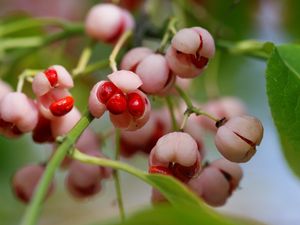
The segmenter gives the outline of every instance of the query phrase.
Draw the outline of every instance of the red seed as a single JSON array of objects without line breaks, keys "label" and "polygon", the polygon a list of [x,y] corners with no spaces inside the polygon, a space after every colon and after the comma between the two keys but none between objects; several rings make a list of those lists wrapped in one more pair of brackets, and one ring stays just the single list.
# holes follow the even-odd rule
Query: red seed
[{"label": "red seed", "polygon": [[117,92],[120,90],[111,82],[105,82],[99,87],[97,93],[97,97],[100,102],[104,104],[106,104],[109,99]]},{"label": "red seed", "polygon": [[106,104],[107,110],[111,113],[115,115],[117,115],[121,114],[127,110],[127,105],[126,96],[122,93],[117,93],[110,98]]},{"label": "red seed", "polygon": [[56,86],[58,81],[58,76],[56,70],[52,69],[48,69],[44,71],[44,73],[46,76],[52,87]]},{"label": "red seed", "polygon": [[165,175],[172,175],[172,171],[168,168],[163,166],[151,166],[149,169],[149,173],[153,173]]},{"label": "red seed", "polygon": [[72,96],[69,96],[62,98],[51,104],[49,108],[53,115],[56,116],[63,116],[72,110],[72,109],[74,105],[74,100]]},{"label": "red seed", "polygon": [[131,115],[135,117],[140,117],[144,114],[145,108],[145,104],[142,98],[139,94],[135,93],[132,93],[127,95],[128,99],[128,110]]}]

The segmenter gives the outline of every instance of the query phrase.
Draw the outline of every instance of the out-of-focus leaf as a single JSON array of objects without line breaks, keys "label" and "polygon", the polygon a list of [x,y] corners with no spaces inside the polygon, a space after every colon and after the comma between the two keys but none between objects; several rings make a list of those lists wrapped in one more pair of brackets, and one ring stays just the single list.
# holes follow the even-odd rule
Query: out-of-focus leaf
[{"label": "out-of-focus leaf", "polygon": [[284,45],[276,48],[268,62],[266,74],[267,86],[267,92],[269,100],[269,103],[274,121],[278,130],[282,145],[284,154],[288,162],[294,173],[300,176],[300,98],[300,46],[296,45]]}]

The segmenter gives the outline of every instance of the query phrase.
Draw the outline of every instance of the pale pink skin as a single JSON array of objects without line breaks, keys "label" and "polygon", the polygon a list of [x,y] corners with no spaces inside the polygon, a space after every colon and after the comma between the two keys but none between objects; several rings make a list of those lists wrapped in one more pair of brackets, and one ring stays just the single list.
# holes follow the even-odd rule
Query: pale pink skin
[{"label": "pale pink skin", "polygon": [[[42,176],[44,172],[44,166],[38,165],[27,165],[16,172],[13,177],[12,182],[12,187],[15,194],[17,198],[25,203],[28,203],[31,199],[38,184],[39,180]],[[49,188],[48,189],[46,198],[47,196],[48,198],[53,191],[54,187],[54,183],[52,181],[51,184]]]},{"label": "pale pink skin", "polygon": [[134,91],[140,87],[143,84],[142,81],[138,75],[130,71],[124,70],[120,70],[110,74],[107,76],[110,81],[117,87],[122,91],[125,93],[133,92]]},{"label": "pale pink skin", "polygon": [[5,82],[1,80],[0,81],[0,101],[1,103],[1,99],[7,94],[13,91],[10,85]]},{"label": "pale pink skin", "polygon": [[139,118],[135,118],[131,115],[130,115],[128,111],[125,111],[124,113],[117,115],[115,115],[111,113],[109,114],[111,122],[115,127],[129,131],[134,131],[139,129],[143,127],[147,122],[149,120],[151,108],[150,102],[146,95],[142,92],[139,90],[137,90],[133,92],[136,93],[137,93],[143,98],[145,106],[145,111],[143,115]]},{"label": "pale pink skin", "polygon": [[121,130],[121,137],[128,143],[132,145],[139,146],[143,145],[149,141],[152,136],[153,131],[154,133],[155,125],[155,119],[151,115],[147,123],[141,128],[135,131],[127,131]]},{"label": "pale pink skin", "polygon": [[191,28],[186,28],[181,30],[176,33],[172,40],[172,45],[167,51],[166,58],[170,67],[174,73],[180,77],[185,78],[192,78],[198,75],[204,70],[206,66],[199,68],[194,65],[188,55],[193,55],[196,57],[204,57],[208,59],[212,58],[215,52],[215,46],[213,38],[210,33],[206,30],[200,27],[195,27]]},{"label": "pale pink skin", "polygon": [[230,187],[229,183],[224,176],[217,168],[211,167],[206,167],[201,173],[198,177],[191,180],[189,182],[187,185],[200,197],[208,204],[215,207],[221,206],[225,204],[229,196],[230,191]]},{"label": "pale pink skin", "polygon": [[197,76],[202,73],[203,69],[200,69],[196,67],[188,60],[180,55],[176,53],[176,49],[171,46],[167,49],[166,54],[166,58],[168,65],[173,72],[178,76],[182,78],[193,78]]},{"label": "pale pink skin", "polygon": [[41,96],[37,98],[38,105],[40,113],[46,118],[51,120],[57,118],[57,117],[53,115],[49,108],[52,103],[62,98],[69,96],[71,96],[71,94],[67,89],[63,88],[56,88],[52,89],[44,95]]},{"label": "pale pink skin", "polygon": [[151,49],[144,47],[138,47],[132,49],[125,54],[121,62],[120,67],[123,70],[129,70],[133,72],[137,71],[136,70],[137,65],[144,59],[148,56],[154,53],[153,52]]},{"label": "pale pink skin", "polygon": [[224,157],[230,161],[240,163],[249,161],[256,152],[256,146],[260,144],[263,136],[263,127],[260,121],[254,117],[248,116],[240,116],[238,117],[234,117],[230,119],[222,126],[218,130],[215,137],[215,142],[216,146],[219,151]]},{"label": "pale pink skin", "polygon": [[64,88],[69,89],[73,87],[74,85],[73,80],[70,74],[69,73],[63,66],[59,65],[54,65],[48,68],[49,69],[54,69],[57,73],[57,79],[58,79],[56,87],[52,87],[44,72],[41,72],[36,75],[33,80],[32,84],[32,88],[35,95],[39,97],[44,95],[48,93],[51,89],[59,87],[60,88]]},{"label": "pale pink skin", "polygon": [[170,71],[166,60],[165,57],[159,54],[151,54],[143,59],[138,65],[136,69],[136,72],[142,80],[143,84],[140,88],[145,92],[151,94],[155,94],[160,92],[166,85],[169,77]]},{"label": "pale pink skin", "polygon": [[91,8],[88,14],[86,19],[85,24],[86,33],[91,37],[98,40],[106,42],[114,42],[114,40],[118,38],[122,35],[122,31],[130,30],[134,28],[134,21],[131,15],[127,11],[122,9],[115,5],[111,4],[98,4]]},{"label": "pale pink skin", "polygon": [[97,83],[96,83],[92,89],[90,93],[89,99],[88,101],[88,105],[90,113],[96,118],[100,118],[105,112],[106,110],[106,106],[98,100],[97,96],[97,92],[100,86],[104,84],[105,82],[106,81],[101,81]]},{"label": "pale pink skin", "polygon": [[[210,114],[216,118],[220,119],[224,118],[229,119],[236,116],[240,116],[246,114],[247,110],[245,104],[239,99],[235,97],[227,96],[228,97],[223,97],[219,99],[211,101],[201,107],[202,110]],[[204,116],[198,116],[197,119],[198,123],[204,128],[210,131],[215,133],[217,130],[216,126],[214,121]]]},{"label": "pale pink skin", "polygon": [[74,107],[69,113],[61,117],[57,117],[53,119],[51,123],[51,127],[52,133],[55,138],[58,136],[61,136],[67,134],[76,124],[79,120],[80,120],[81,116],[80,112]]},{"label": "pale pink skin", "polygon": [[243,176],[243,172],[241,166],[240,168],[239,164],[231,162],[223,158],[221,158],[210,163],[209,167],[213,167],[225,172],[231,176],[231,179],[229,180],[232,190],[232,191],[236,189],[238,187],[241,180]]},{"label": "pale pink skin", "polygon": [[193,166],[197,161],[201,162],[201,157],[198,149],[197,144],[193,138],[189,134],[181,132],[173,132],[165,135],[159,139],[156,145],[152,150],[150,154],[149,161],[149,165],[162,166],[168,167],[170,162],[175,162],[183,166],[188,167]]},{"label": "pale pink skin", "polygon": [[8,123],[11,123],[11,126],[7,127],[0,127],[0,133],[8,137],[13,137],[16,135],[12,131],[13,127],[15,127],[22,133],[30,132],[34,129],[38,122],[38,110],[36,104],[23,93],[15,92],[10,92],[4,96],[0,103],[0,119]]}]

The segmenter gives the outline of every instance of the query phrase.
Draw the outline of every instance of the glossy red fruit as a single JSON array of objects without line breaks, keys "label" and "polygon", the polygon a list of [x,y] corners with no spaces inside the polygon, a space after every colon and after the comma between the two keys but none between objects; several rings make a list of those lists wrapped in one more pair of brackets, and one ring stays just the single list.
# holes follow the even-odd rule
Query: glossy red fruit
[{"label": "glossy red fruit", "polygon": [[106,82],[100,86],[97,92],[97,97],[100,102],[104,104],[106,104],[109,99],[119,90],[113,83],[108,81],[109,82]]},{"label": "glossy red fruit", "polygon": [[58,81],[58,76],[56,70],[52,69],[48,69],[44,71],[44,73],[46,76],[48,80],[52,87],[55,87],[57,85]]},{"label": "glossy red fruit", "polygon": [[51,104],[49,108],[51,112],[54,116],[63,116],[72,110],[72,109],[74,105],[74,100],[72,96],[69,96],[62,98]]},{"label": "glossy red fruit", "polygon": [[126,96],[122,93],[117,93],[110,98],[106,104],[107,110],[111,113],[115,115],[117,115],[121,114],[127,110],[127,103]]},{"label": "glossy red fruit", "polygon": [[51,120],[50,120],[46,118],[41,115],[39,115],[39,118],[38,123],[35,128],[32,132],[32,137],[33,141],[37,143],[41,143],[50,142],[50,143],[55,141],[55,139],[52,134],[51,127]]},{"label": "glossy red fruit", "polygon": [[135,117],[140,117],[144,114],[145,110],[145,106],[144,102],[142,98],[139,94],[135,93],[131,93],[127,95],[128,99],[128,110],[131,115]]},{"label": "glossy red fruit", "polygon": [[172,171],[168,168],[163,166],[151,166],[149,169],[149,173],[153,173],[167,175],[172,175]]}]

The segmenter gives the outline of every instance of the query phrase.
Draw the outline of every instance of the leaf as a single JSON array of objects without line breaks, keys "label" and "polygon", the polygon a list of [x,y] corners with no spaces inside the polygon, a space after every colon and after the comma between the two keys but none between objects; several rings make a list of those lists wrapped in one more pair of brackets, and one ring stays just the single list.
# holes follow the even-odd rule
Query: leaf
[{"label": "leaf", "polygon": [[300,46],[296,45],[281,45],[283,46],[276,47],[271,56],[268,62],[266,74],[267,86],[267,93],[272,114],[274,120],[279,134],[284,154],[290,166],[296,175],[300,177]]},{"label": "leaf", "polygon": [[227,220],[223,217],[217,217],[212,214],[207,214],[198,207],[197,206],[177,207],[173,207],[169,205],[162,205],[149,209],[139,212],[126,220],[122,223],[110,223],[110,225],[184,225],[208,224],[211,225],[228,225],[235,224],[242,225],[240,224],[247,225],[262,225],[261,223],[257,223],[252,220],[247,220],[239,218],[236,222]]},{"label": "leaf", "polygon": [[[103,158],[99,158],[87,155],[76,150],[71,153],[73,158],[83,162],[121,170],[131,174],[142,180],[147,183],[159,190],[168,200],[175,207],[171,209],[175,211],[180,211],[189,207],[195,208],[197,214],[202,215],[196,218],[198,221],[218,221],[214,224],[225,225],[232,225],[240,223],[235,223],[230,219],[221,215],[205,205],[200,199],[183,184],[174,178],[169,176],[162,175],[156,174],[149,174],[136,168],[129,165],[121,162]],[[154,215],[150,217],[158,217]],[[138,223],[141,224],[147,224],[145,223]],[[185,223],[178,223],[181,224],[187,224]],[[156,211],[153,213],[157,213]]]}]

